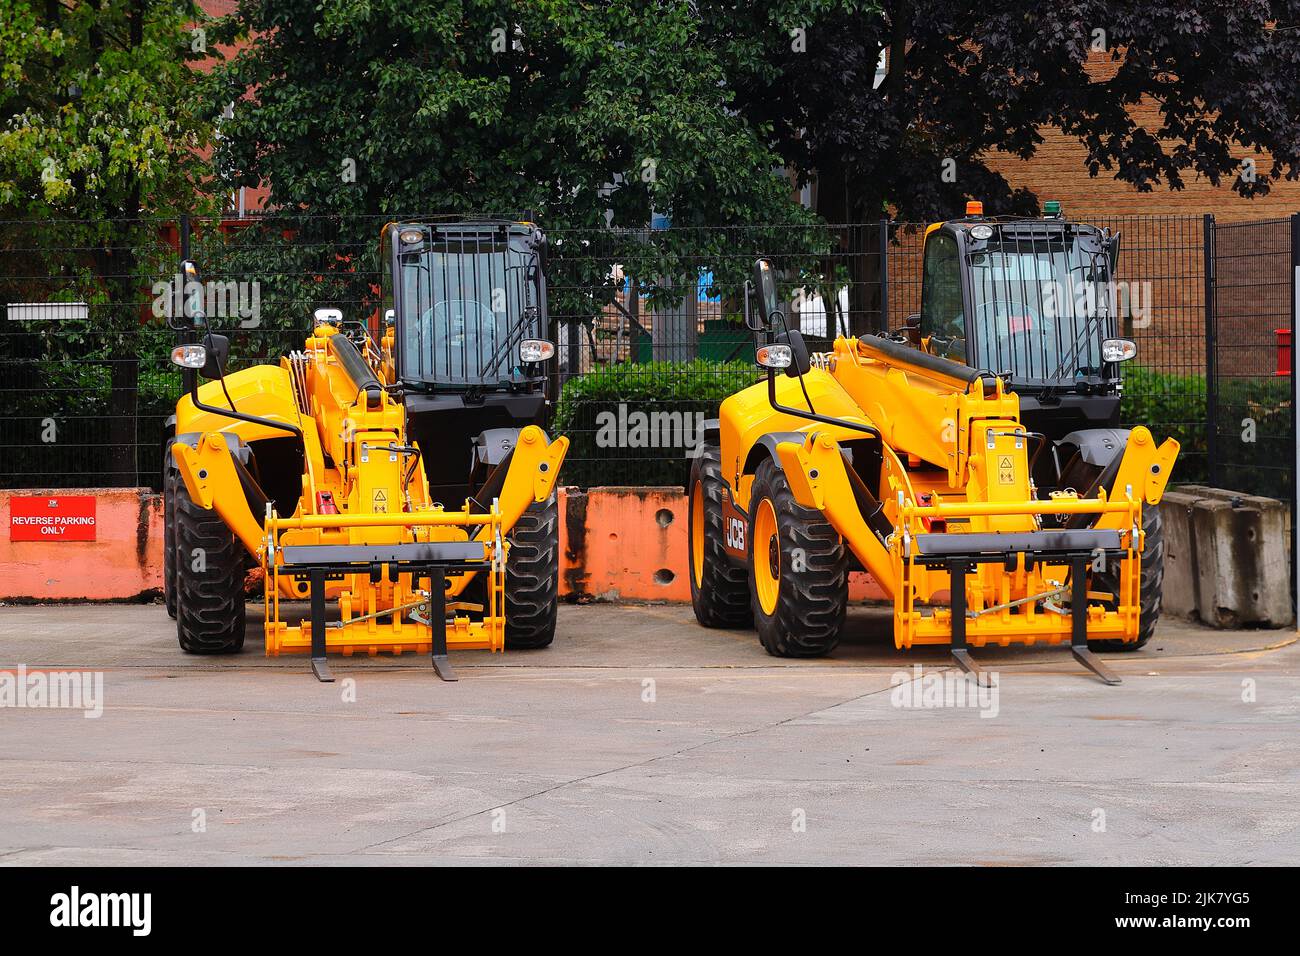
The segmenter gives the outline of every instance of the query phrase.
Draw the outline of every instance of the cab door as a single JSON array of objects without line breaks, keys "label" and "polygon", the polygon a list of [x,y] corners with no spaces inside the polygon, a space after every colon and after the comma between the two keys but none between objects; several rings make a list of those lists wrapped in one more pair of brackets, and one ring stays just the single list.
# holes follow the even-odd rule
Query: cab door
[{"label": "cab door", "polygon": [[968,365],[966,327],[960,250],[958,239],[941,227],[927,234],[924,250],[920,323],[922,348],[932,354]]}]

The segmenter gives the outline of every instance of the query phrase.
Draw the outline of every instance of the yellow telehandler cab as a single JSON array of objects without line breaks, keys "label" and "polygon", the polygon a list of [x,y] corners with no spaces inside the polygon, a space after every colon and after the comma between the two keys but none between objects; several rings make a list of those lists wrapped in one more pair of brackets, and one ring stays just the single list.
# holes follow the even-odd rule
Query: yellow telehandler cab
[{"label": "yellow telehandler cab", "polygon": [[1164,543],[1157,508],[1179,448],[1172,438],[1158,445],[1146,427],[1119,429],[1120,364],[1137,352],[1133,342],[1115,337],[1118,305],[1112,278],[1119,237],[1060,217],[987,219],[977,207],[966,218],[930,226],[926,234],[921,312],[900,333],[837,338],[830,352],[810,356],[800,332],[787,327],[773,265],[759,259],[753,283],[759,305],[757,360],[768,379],[724,400],[718,420],[706,424],[705,445],[690,475],[690,578],[696,618],[707,627],[755,626],[765,649],[777,656],[817,656],[834,650],[845,623],[849,571],[868,570],[892,602],[895,645],[946,644],[960,667],[987,682],[968,650],[989,645],[1069,643],[1075,657],[1109,684],[1120,681],[1091,651],[1137,648],[1149,640],[1159,615]]},{"label": "yellow telehandler cab", "polygon": [[[187,390],[170,425],[164,471],[166,600],[183,650],[195,653],[237,652],[245,639],[245,571],[259,565],[265,574],[265,650],[268,655],[309,651],[315,677],[330,682],[326,653],[428,652],[439,677],[454,681],[448,648],[546,647],[554,637],[558,588],[558,522],[554,486],[569,442],[549,439],[541,427],[547,408],[545,365],[555,353],[547,329],[543,233],[528,222],[391,223],[382,230],[383,305],[370,322],[344,323],[338,309],[320,309],[303,347],[278,361],[225,374],[229,339],[210,330],[198,304],[191,306],[172,360],[185,371]],[[310,618],[294,625],[281,619],[282,601],[310,601]],[[185,262],[186,288],[198,281],[195,266]]]}]

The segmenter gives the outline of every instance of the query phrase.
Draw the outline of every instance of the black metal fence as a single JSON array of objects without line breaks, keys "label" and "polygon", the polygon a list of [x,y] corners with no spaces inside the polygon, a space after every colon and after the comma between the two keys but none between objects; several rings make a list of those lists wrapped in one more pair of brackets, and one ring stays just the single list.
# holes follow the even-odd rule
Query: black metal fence
[{"label": "black metal fence", "polygon": [[1211,485],[1287,499],[1291,499],[1295,468],[1294,415],[1293,300],[1295,248],[1293,239],[1300,224],[1297,218],[1213,224],[1209,261],[1211,294],[1207,334],[1208,421],[1213,424],[1209,433],[1206,478]]},{"label": "black metal fence", "polygon": [[[173,338],[164,318],[177,299],[174,277],[182,245],[200,265],[211,323],[232,337],[232,367],[274,359],[300,344],[316,307],[335,307],[349,319],[368,317],[380,306],[379,217],[304,217],[182,223],[151,220],[115,223],[0,223],[0,397],[8,414],[0,422],[0,487],[157,485],[164,423],[179,395],[179,376],[166,360]],[[555,425],[574,441],[563,479],[572,484],[682,484],[703,421],[726,395],[755,379],[751,334],[745,329],[743,287],[755,256],[771,255],[788,281],[789,314],[816,348],[839,334],[898,327],[920,307],[922,225],[878,222],[866,224],[552,231],[547,269],[549,300],[560,370]],[[1183,442],[1175,481],[1215,481],[1244,491],[1288,495],[1294,469],[1290,375],[1277,375],[1279,329],[1290,329],[1294,220],[1225,224],[1197,216],[1077,217],[1123,234],[1118,272],[1136,297],[1130,332],[1140,349],[1127,371],[1124,418]]]}]

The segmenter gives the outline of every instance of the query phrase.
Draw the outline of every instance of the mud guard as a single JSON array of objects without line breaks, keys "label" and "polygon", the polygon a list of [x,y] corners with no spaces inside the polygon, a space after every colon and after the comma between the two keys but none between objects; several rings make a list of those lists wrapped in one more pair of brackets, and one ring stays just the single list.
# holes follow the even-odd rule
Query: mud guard
[{"label": "mud guard", "polygon": [[508,534],[531,504],[545,502],[554,489],[569,445],[569,439],[563,435],[549,441],[547,434],[538,426],[530,425],[520,430],[517,444],[508,452],[509,462],[497,498],[503,521],[504,533]]},{"label": "mud guard", "polygon": [[801,445],[808,436],[806,432],[790,431],[788,432],[772,432],[762,435],[751,447],[746,457],[743,470],[743,474],[754,474],[764,458],[771,458],[777,466],[784,469],[785,464],[778,450],[779,445],[786,442]]},{"label": "mud guard", "polygon": [[[1078,448],[1080,459],[1089,465],[1103,469],[1105,491],[1112,497],[1129,487],[1148,505],[1158,504],[1168,483],[1172,466],[1180,448],[1179,442],[1171,438],[1158,445],[1149,430],[1142,425],[1129,429],[1089,429],[1073,432],[1061,439],[1061,444],[1071,444]],[[1113,476],[1104,475],[1106,470],[1114,470]]]},{"label": "mud guard", "polygon": [[1070,444],[1078,448],[1080,457],[1088,464],[1103,468],[1111,462],[1115,456],[1123,454],[1132,430],[1117,428],[1078,429],[1063,437],[1058,444]]}]

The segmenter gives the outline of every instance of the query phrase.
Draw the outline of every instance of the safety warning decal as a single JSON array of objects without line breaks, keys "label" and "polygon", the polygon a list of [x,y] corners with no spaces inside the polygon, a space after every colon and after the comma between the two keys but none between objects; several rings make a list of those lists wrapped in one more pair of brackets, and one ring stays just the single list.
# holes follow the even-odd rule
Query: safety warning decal
[{"label": "safety warning decal", "polygon": [[388,498],[386,490],[377,487],[372,494],[372,511],[375,513],[387,513],[388,509]]},{"label": "safety warning decal", "polygon": [[1013,460],[1012,456],[1007,455],[999,456],[998,469],[998,478],[999,484],[1007,485],[1011,485],[1015,483],[1015,476]]}]

